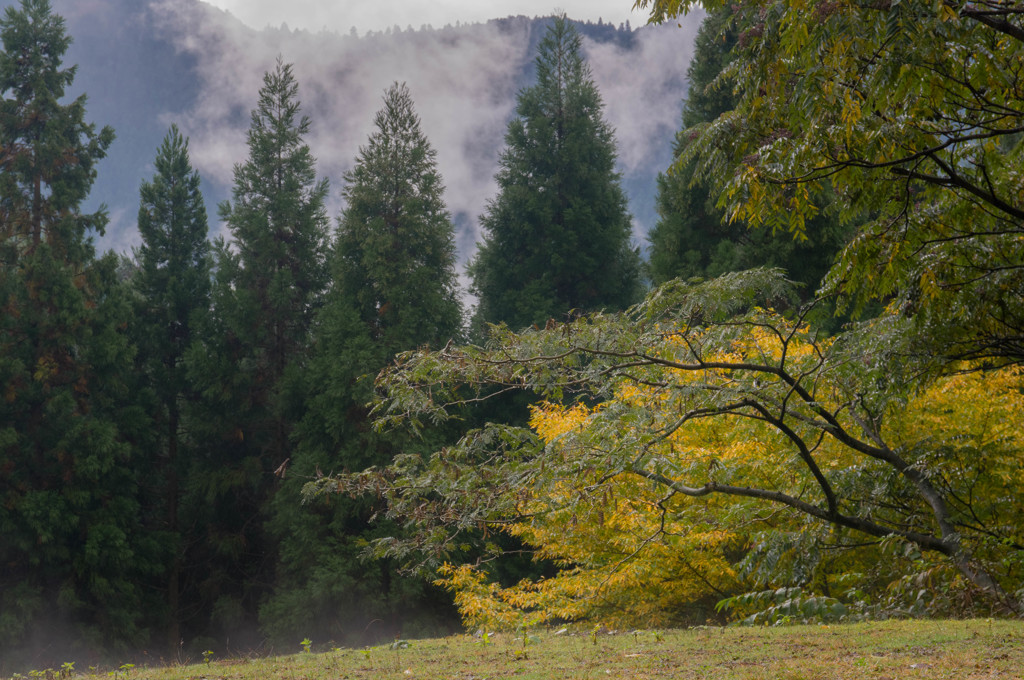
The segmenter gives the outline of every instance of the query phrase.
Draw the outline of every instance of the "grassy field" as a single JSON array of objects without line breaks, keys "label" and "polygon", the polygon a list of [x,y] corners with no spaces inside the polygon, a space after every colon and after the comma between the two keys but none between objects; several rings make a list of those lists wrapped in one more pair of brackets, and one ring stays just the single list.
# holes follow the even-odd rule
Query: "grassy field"
[{"label": "grassy field", "polygon": [[1024,621],[900,621],[847,625],[764,628],[703,628],[675,631],[601,632],[574,631],[535,631],[528,637],[506,634],[407,641],[360,650],[346,649],[263,658],[216,660],[205,663],[154,668],[125,667],[115,670],[58,669],[32,673],[35,677],[134,680],[350,680],[378,678],[476,680],[504,678],[539,679],[710,679],[805,680],[846,679],[901,680],[919,678],[979,679],[984,678],[1024,678]]}]

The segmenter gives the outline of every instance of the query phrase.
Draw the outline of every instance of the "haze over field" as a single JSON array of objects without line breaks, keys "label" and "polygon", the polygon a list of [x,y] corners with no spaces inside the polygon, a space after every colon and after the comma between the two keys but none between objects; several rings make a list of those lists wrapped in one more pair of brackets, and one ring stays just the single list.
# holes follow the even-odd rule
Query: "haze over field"
[{"label": "haze over field", "polygon": [[[67,61],[80,64],[74,91],[89,94],[88,116],[94,123],[113,125],[119,137],[101,165],[91,201],[109,205],[111,224],[98,246],[122,250],[139,243],[135,223],[139,180],[152,175],[152,158],[168,126],[175,121],[190,139],[193,162],[202,175],[213,233],[220,233],[215,206],[230,195],[233,165],[246,157],[246,131],[263,75],[279,56],[295,65],[304,111],[313,121],[308,140],[318,160],[318,172],[331,180],[331,214],[339,214],[342,178],[369,132],[384,89],[394,81],[407,81],[427,134],[438,153],[449,208],[457,219],[460,262],[473,252],[479,233],[477,218],[495,191],[493,176],[517,90],[531,82],[534,48],[544,27],[523,18],[420,30],[359,31],[359,38],[343,31],[255,30],[225,11],[197,0],[53,0],[54,11],[65,16],[74,42]],[[605,101],[607,121],[616,129],[623,184],[630,198],[638,244],[654,221],[654,177],[669,164],[694,37],[701,16],[693,14],[681,26],[645,26],[628,33],[608,24],[584,41],[584,51]],[[288,5],[298,26],[307,4]],[[488,4],[494,12],[514,10]],[[522,11],[539,11],[525,3]]]}]

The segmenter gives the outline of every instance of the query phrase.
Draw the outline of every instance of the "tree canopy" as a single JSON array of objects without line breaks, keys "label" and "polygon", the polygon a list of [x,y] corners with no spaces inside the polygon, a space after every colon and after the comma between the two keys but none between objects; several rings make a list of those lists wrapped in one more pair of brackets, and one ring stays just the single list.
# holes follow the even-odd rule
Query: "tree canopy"
[{"label": "tree canopy", "polygon": [[[578,574],[597,573],[612,581],[634,557],[673,544],[686,557],[685,536],[697,536],[704,525],[687,514],[700,504],[723,503],[716,519],[744,546],[736,575],[766,586],[787,569],[782,585],[838,592],[812,575],[824,549],[848,555],[859,547],[876,552],[847,564],[889,582],[894,594],[920,578],[942,578],[948,591],[1020,613],[1023,545],[1008,518],[1018,512],[1020,477],[1014,435],[995,424],[1013,421],[1020,402],[1022,266],[1020,197],[1022,18],[1019,8],[1003,2],[873,3],[791,0],[706,3],[709,10],[732,13],[719,35],[736,30],[736,48],[713,84],[731,88],[735,106],[713,118],[689,121],[676,168],[692,167],[730,219],[803,238],[825,204],[855,231],[822,289],[855,309],[879,299],[885,310],[828,339],[807,323],[817,303],[800,306],[779,271],[733,273],[703,284],[667,283],[625,315],[598,315],[515,334],[502,329],[487,345],[408,354],[379,378],[381,424],[444,422],[451,407],[515,389],[531,390],[548,400],[531,428],[489,424],[427,458],[405,455],[384,470],[326,478],[309,489],[373,493],[414,530],[412,539],[379,541],[376,550],[437,565],[459,554],[475,526],[502,528],[538,542],[543,554],[562,560],[571,578],[501,590],[464,567],[443,566],[464,607],[535,609],[543,615],[571,615],[573,594],[588,593]],[[649,541],[618,541],[606,529],[617,503],[646,509]],[[640,0],[657,22],[692,8],[692,2]],[[759,601],[756,593],[724,599],[741,609]],[[724,555],[726,542],[706,542],[704,558]],[[978,411],[973,394],[999,394]],[[570,536],[558,525],[567,522],[587,527]],[[751,536],[738,529],[760,523],[766,529]],[[827,599],[811,608],[836,611]]]},{"label": "tree canopy", "polygon": [[[702,176],[711,181],[730,217],[801,235],[820,207],[815,198],[827,195],[844,220],[862,225],[829,280],[829,289],[843,294],[853,306],[873,298],[892,302],[892,311],[913,319],[919,335],[917,351],[934,353],[941,362],[972,357],[1019,362],[1024,324],[1021,231],[1024,220],[1020,173],[1024,119],[1020,73],[1024,15],[1014,2],[957,0],[866,3],[824,0],[759,0],[737,3],[738,49],[728,73],[740,98],[735,110],[689,130],[694,142],[680,162],[699,157]],[[641,0],[635,5],[652,10],[652,20],[661,21],[696,5],[680,0]],[[704,3],[712,11],[729,3]]]},{"label": "tree canopy", "polygon": [[[688,69],[688,88],[682,111],[683,129],[675,136],[674,153],[677,158],[687,156],[657,178],[657,208],[659,219],[647,236],[650,243],[647,270],[654,284],[660,284],[677,277],[713,278],[722,274],[761,266],[782,267],[793,280],[803,283],[803,296],[812,297],[852,232],[849,225],[841,225],[834,214],[817,214],[799,238],[782,237],[764,224],[752,225],[743,220],[728,220],[724,210],[717,206],[717,195],[713,188],[714,181],[698,175],[699,157],[686,151],[693,142],[693,127],[713,121],[736,108],[739,94],[729,71],[739,35],[732,6],[724,6],[707,15],[696,37],[693,58]],[[828,312],[823,307],[819,322],[828,321]],[[830,202],[831,197],[818,200],[819,204]]]},{"label": "tree canopy", "polygon": [[131,446],[130,435],[145,425],[145,416],[123,396],[129,391],[132,350],[122,331],[129,317],[128,298],[116,283],[116,257],[94,258],[91,237],[106,225],[106,211],[84,212],[81,205],[92,188],[96,163],[103,158],[114,137],[112,129],[85,123],[86,97],[63,101],[76,72],[62,63],[70,43],[62,17],[53,14],[47,0],[24,0],[18,8],[7,7],[0,21],[0,354],[0,536],[0,641],[21,641],[44,628],[42,614],[65,621],[73,633],[104,641],[140,639],[150,605],[149,576],[159,571],[164,556],[157,536],[145,531],[138,492],[137,451]]},{"label": "tree canopy", "polygon": [[[492,423],[428,457],[402,455],[388,468],[322,479],[308,490],[368,493],[387,500],[387,516],[405,524],[410,538],[378,541],[380,553],[421,559],[434,567],[456,557],[477,526],[511,527],[574,569],[616,578],[618,566],[666,548],[679,560],[702,552],[703,578],[722,582],[707,560],[721,557],[732,534],[747,533],[745,550],[763,550],[769,541],[749,539],[750,527],[804,526],[825,542],[879,545],[891,540],[935,556],[966,585],[1000,607],[1018,611],[1024,552],[1012,520],[1020,497],[1008,491],[1020,484],[1016,436],[1007,425],[1021,407],[1016,368],[998,378],[979,377],[971,390],[997,392],[1001,397],[979,411],[936,409],[937,395],[916,403],[915,366],[896,373],[885,334],[899,331],[870,322],[834,338],[821,338],[803,321],[808,309],[782,316],[767,306],[786,309],[795,292],[776,270],[756,270],[697,285],[667,283],[626,315],[597,315],[544,329],[496,335],[488,346],[410,353],[379,378],[384,397],[377,408],[382,424],[425,424],[450,418],[451,408],[501,390],[528,389],[548,399],[530,429]],[[574,610],[547,608],[538,595],[520,599],[550,617]],[[924,417],[933,425],[923,431],[913,419]],[[566,523],[585,527],[566,537]],[[639,540],[630,523],[645,527]],[[574,539],[589,548],[572,551]],[[620,540],[617,550],[601,548]]]},{"label": "tree canopy", "polygon": [[436,166],[436,153],[422,131],[407,85],[395,83],[384,93],[383,106],[374,117],[375,130],[360,150],[354,168],[345,175],[344,198],[348,201],[340,219],[336,246],[336,280],[342,295],[356,302],[359,317],[386,354],[428,343],[442,345],[461,336],[462,319],[455,268],[454,226],[444,203],[442,181]]},{"label": "tree canopy", "polygon": [[136,296],[132,332],[139,353],[136,358],[145,386],[156,394],[156,405],[153,409],[153,447],[158,453],[152,457],[156,496],[163,499],[162,525],[175,541],[177,553],[170,563],[166,587],[169,613],[168,639],[173,646],[181,640],[180,576],[183,566],[179,509],[188,475],[188,452],[194,451],[196,442],[188,439],[182,412],[195,393],[187,374],[186,355],[192,344],[202,342],[199,332],[209,311],[212,260],[208,238],[207,214],[198,173],[192,168],[187,142],[175,124],[171,126],[156,154],[154,178],[141,184],[138,226],[142,242],[135,252],[136,270],[131,280]]}]

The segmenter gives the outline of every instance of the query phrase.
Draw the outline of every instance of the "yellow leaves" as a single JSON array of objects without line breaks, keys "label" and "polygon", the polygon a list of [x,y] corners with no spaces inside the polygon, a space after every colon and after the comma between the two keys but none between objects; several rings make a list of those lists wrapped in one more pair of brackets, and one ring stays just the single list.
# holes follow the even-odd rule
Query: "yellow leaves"
[{"label": "yellow leaves", "polygon": [[858,95],[849,89],[845,89],[843,93],[843,108],[841,112],[841,120],[844,125],[846,140],[849,145],[852,141],[853,131],[863,116],[861,108],[862,98]]},{"label": "yellow leaves", "polygon": [[890,431],[902,445],[935,449],[940,447],[965,448],[980,450],[995,448],[1013,456],[1024,448],[1024,430],[1019,426],[1024,420],[1024,371],[1018,365],[988,372],[974,371],[952,376],[939,380],[911,401],[892,423]]},{"label": "yellow leaves", "polygon": [[52,356],[46,355],[39,358],[36,364],[36,368],[33,374],[34,381],[45,383],[49,382],[58,372],[58,363]]},{"label": "yellow leaves", "polygon": [[546,443],[550,443],[560,436],[574,429],[582,427],[588,418],[597,409],[590,409],[584,405],[578,404],[567,408],[556,404],[546,402],[539,405],[530,407],[530,415],[529,424]]}]

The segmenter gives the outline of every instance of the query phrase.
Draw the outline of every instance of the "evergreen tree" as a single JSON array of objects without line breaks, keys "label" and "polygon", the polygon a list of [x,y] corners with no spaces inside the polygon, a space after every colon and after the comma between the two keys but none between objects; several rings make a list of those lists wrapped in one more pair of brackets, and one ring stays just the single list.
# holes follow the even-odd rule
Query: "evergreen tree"
[{"label": "evergreen tree", "polygon": [[265,525],[274,488],[274,471],[283,470],[291,456],[291,431],[305,409],[304,371],[310,354],[312,326],[328,285],[328,220],[324,205],[328,183],[315,177],[315,160],[304,140],[311,122],[302,114],[292,67],[279,61],[273,71],[266,73],[248,133],[249,159],[235,166],[233,200],[220,205],[220,213],[233,238],[230,244],[219,241],[216,248],[217,269],[206,346],[195,346],[187,355],[191,375],[205,395],[195,418],[210,452],[202,461],[208,468],[194,477],[187,502],[189,523],[204,532],[193,537],[197,549],[187,558],[200,580],[191,585],[214,616],[212,633],[223,633],[252,622],[267,587],[274,562],[274,547]]},{"label": "evergreen tree", "polygon": [[600,95],[581,55],[581,38],[565,16],[556,17],[539,46],[536,84],[519,92],[516,116],[508,126],[498,174],[499,193],[481,218],[486,235],[470,268],[474,292],[480,297],[476,322],[505,322],[516,329],[562,317],[571,310],[621,309],[638,300],[640,291],[638,255],[630,244],[631,221],[615,167],[616,158],[612,128],[602,119]]},{"label": "evergreen tree", "polygon": [[[803,241],[763,229],[752,229],[744,222],[729,222],[717,204],[709,180],[695,176],[699,159],[691,158],[658,177],[657,209],[660,219],[649,234],[650,250],[647,271],[653,283],[660,284],[677,277],[715,278],[723,274],[763,266],[784,267],[792,279],[804,284],[803,295],[811,295],[816,290],[836,255],[845,243],[848,231],[827,215],[819,216]],[[674,151],[677,159],[687,150],[692,127],[711,122],[735,107],[738,100],[732,79],[722,73],[731,60],[737,40],[732,7],[724,7],[707,16],[698,33],[694,58],[688,70],[689,89],[682,115],[682,130],[676,135]]]},{"label": "evergreen tree", "polygon": [[[153,497],[162,499],[163,503],[152,502],[163,510],[161,523],[180,546],[181,541],[178,509],[186,463],[181,454],[183,442],[182,402],[193,397],[184,362],[186,350],[195,339],[196,329],[209,306],[211,264],[206,209],[200,189],[200,176],[192,168],[189,157],[188,143],[173,124],[156,154],[156,176],[141,185],[138,223],[142,244],[135,253],[137,270],[132,282],[138,294],[133,327],[139,352],[138,363],[148,385],[155,392],[154,429],[158,436]],[[169,622],[168,637],[172,649],[180,642],[180,576],[182,562],[180,550],[170,565],[166,587]]]},{"label": "evergreen tree", "polygon": [[454,226],[443,200],[443,185],[436,166],[436,153],[423,133],[407,86],[395,83],[386,91],[382,109],[374,116],[375,129],[359,152],[354,168],[345,175],[345,205],[334,249],[334,284],[316,327],[316,350],[309,369],[310,399],[297,433],[298,443],[288,475],[275,499],[274,531],[282,538],[276,593],[261,613],[265,629],[278,639],[314,627],[319,634],[361,645],[369,641],[359,637],[374,619],[373,636],[400,634],[402,623],[428,616],[435,626],[451,615],[450,598],[433,591],[421,581],[398,576],[391,562],[364,563],[358,558],[367,539],[387,532],[387,527],[369,530],[370,505],[340,498],[301,507],[301,487],[319,471],[358,468],[389,463],[396,452],[423,445],[372,431],[366,405],[372,398],[372,379],[399,352],[427,345],[438,347],[461,336],[461,313],[455,270]]},{"label": "evergreen tree", "polygon": [[359,318],[386,355],[426,344],[440,345],[460,335],[462,321],[455,269],[454,227],[443,200],[443,186],[436,165],[436,153],[424,135],[407,86],[394,83],[385,94],[383,108],[374,116],[375,129],[366,146],[361,147],[354,168],[345,175],[344,199],[348,202],[340,221],[336,250],[336,276],[341,295],[354,300]]},{"label": "evergreen tree", "polygon": [[63,19],[53,13],[47,0],[23,0],[19,8],[7,7],[0,21],[0,387],[0,622],[0,649],[6,659],[18,658],[12,650],[30,633],[57,620],[75,627],[61,632],[72,639],[139,641],[150,604],[146,585],[162,560],[161,547],[143,530],[131,449],[126,439],[142,429],[144,422],[126,387],[132,349],[121,329],[129,317],[127,297],[116,276],[116,257],[94,258],[90,232],[103,232],[105,212],[83,213],[80,208],[95,178],[95,165],[113,141],[113,130],[85,123],[86,97],[61,103],[76,71],[61,64],[70,43]]}]

